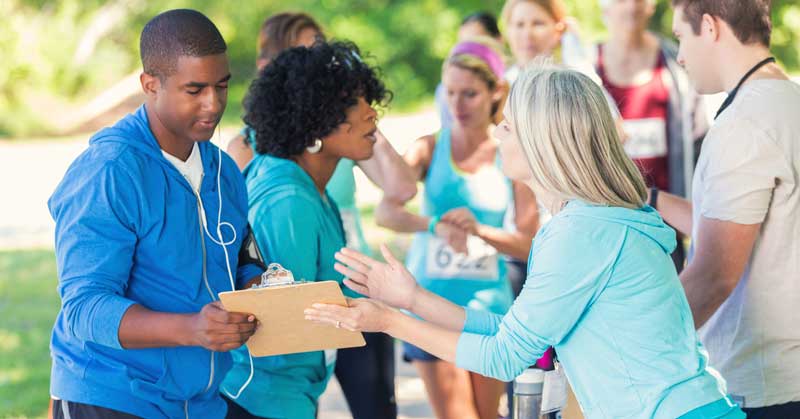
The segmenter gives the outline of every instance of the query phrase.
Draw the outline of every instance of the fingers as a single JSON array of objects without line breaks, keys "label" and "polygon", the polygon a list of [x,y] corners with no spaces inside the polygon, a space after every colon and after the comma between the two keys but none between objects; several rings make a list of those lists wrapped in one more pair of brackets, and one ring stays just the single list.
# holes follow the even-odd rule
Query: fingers
[{"label": "fingers", "polygon": [[366,296],[371,297],[369,290],[367,287],[352,280],[353,279],[347,278],[343,282],[346,286],[352,290],[358,293]]},{"label": "fingers", "polygon": [[451,248],[458,253],[467,253],[467,235],[462,231],[455,231],[451,230],[446,236],[446,240],[448,244]]},{"label": "fingers", "polygon": [[355,315],[350,312],[356,312],[358,309],[344,307],[336,305],[324,304],[313,304],[312,307],[304,311],[305,319],[319,323],[328,324],[337,327],[344,328],[351,331],[359,331],[355,319]]},{"label": "fingers", "polygon": [[364,273],[368,273],[373,265],[373,263],[366,262],[355,257],[349,255],[342,252],[338,252],[334,255],[336,260],[348,266],[358,272]]},{"label": "fingers", "polygon": [[389,249],[385,244],[380,244],[380,250],[383,256],[387,263],[389,263],[392,267],[397,268],[403,266],[401,262],[393,255]]},{"label": "fingers", "polygon": [[338,321],[331,318],[317,317],[308,315],[305,317],[307,321],[308,320],[318,324],[323,324],[343,329],[354,332],[362,331],[356,326],[342,321]]},{"label": "fingers", "polygon": [[372,266],[379,262],[357,251],[347,248],[342,248],[339,253],[346,256],[354,259],[367,266]]},{"label": "fingers", "polygon": [[227,351],[238,348],[248,340],[254,334],[256,329],[255,324],[244,324],[240,325],[226,325],[224,330],[207,331],[205,337],[203,346],[211,350],[218,351]]},{"label": "fingers", "polygon": [[224,308],[220,301],[214,301],[204,306],[201,311],[201,315],[212,321],[220,323],[228,323],[229,314]]},{"label": "fingers", "polygon": [[247,334],[252,335],[255,331],[257,327],[257,322],[241,322],[239,323],[232,323],[220,324],[211,327],[208,331],[211,334],[215,336],[220,335],[232,335]]},{"label": "fingers", "polygon": [[333,304],[328,304],[316,303],[312,304],[312,308],[322,312],[327,312],[338,317],[349,317],[351,309],[350,307],[346,307]]},{"label": "fingers", "polygon": [[474,221],[474,216],[469,209],[464,207],[462,207],[451,210],[442,216],[441,219],[443,221],[459,224],[468,223]]},{"label": "fingers", "polygon": [[224,310],[219,302],[215,302],[207,305],[203,310],[204,315],[213,322],[225,324],[229,324],[248,323],[255,324],[256,319],[255,316],[249,313],[231,312]]},{"label": "fingers", "polygon": [[233,350],[238,348],[242,346],[249,339],[251,335],[240,335],[228,335],[224,336],[224,339],[221,339],[217,342],[212,343],[209,347],[209,349],[219,352],[225,352]]},{"label": "fingers", "polygon": [[455,238],[450,240],[448,244],[458,253],[466,254],[468,250],[467,246],[466,241],[465,239]]},{"label": "fingers", "polygon": [[248,313],[234,312],[227,312],[227,319],[226,323],[253,323],[255,319],[254,315]]},{"label": "fingers", "polygon": [[356,271],[346,266],[339,263],[334,263],[334,269],[338,272],[345,276],[345,277],[350,278],[357,282],[362,284],[368,282],[365,274]]}]

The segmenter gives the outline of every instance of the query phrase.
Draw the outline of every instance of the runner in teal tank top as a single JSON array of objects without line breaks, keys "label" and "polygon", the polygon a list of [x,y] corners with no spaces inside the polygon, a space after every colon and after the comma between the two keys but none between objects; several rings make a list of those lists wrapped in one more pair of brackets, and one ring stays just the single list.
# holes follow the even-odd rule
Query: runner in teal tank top
[{"label": "runner in teal tank top", "polygon": [[[476,236],[470,235],[467,242],[468,254],[458,253],[444,240],[429,232],[416,232],[407,257],[407,267],[423,287],[459,305],[504,314],[511,304],[512,296],[510,285],[505,279],[505,266],[498,254],[497,250]],[[502,174],[498,156],[494,165],[485,166],[475,173],[466,173],[458,168],[453,160],[451,152],[451,135],[448,129],[438,135],[432,158],[425,181],[425,186],[421,215],[440,218],[453,209],[468,208],[478,223],[500,229],[507,209],[512,201],[511,181]]]}]

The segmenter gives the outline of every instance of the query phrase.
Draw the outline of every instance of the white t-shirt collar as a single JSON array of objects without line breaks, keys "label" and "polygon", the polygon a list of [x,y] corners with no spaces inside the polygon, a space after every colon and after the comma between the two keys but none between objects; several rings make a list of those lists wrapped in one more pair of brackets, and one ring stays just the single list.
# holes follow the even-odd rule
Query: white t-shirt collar
[{"label": "white t-shirt collar", "polygon": [[199,192],[204,172],[201,154],[197,143],[194,143],[191,153],[185,162],[161,149],[163,155],[183,176],[189,183],[195,192]]}]

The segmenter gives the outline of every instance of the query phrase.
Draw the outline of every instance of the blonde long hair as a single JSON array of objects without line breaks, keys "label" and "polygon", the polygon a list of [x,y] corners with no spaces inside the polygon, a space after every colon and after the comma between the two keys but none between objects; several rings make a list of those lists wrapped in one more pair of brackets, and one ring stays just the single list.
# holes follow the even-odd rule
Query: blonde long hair
[{"label": "blonde long hair", "polygon": [[570,200],[577,199],[593,204],[638,209],[645,204],[647,190],[642,175],[623,149],[608,103],[600,87],[588,77],[577,71],[559,68],[540,58],[522,71],[512,88],[509,100],[510,117],[531,170],[535,189],[541,188],[545,199],[551,201],[549,207],[554,208]]}]

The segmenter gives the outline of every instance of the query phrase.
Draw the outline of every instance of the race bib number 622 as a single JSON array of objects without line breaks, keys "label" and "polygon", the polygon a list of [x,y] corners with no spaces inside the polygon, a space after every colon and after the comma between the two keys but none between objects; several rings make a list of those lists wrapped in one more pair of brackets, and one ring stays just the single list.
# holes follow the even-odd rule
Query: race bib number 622
[{"label": "race bib number 622", "polygon": [[499,280],[498,263],[498,255],[496,250],[481,239],[475,236],[469,236],[467,242],[468,254],[456,253],[443,239],[434,236],[429,237],[427,247],[426,273],[429,278],[450,278],[484,280]]}]

